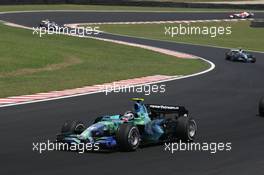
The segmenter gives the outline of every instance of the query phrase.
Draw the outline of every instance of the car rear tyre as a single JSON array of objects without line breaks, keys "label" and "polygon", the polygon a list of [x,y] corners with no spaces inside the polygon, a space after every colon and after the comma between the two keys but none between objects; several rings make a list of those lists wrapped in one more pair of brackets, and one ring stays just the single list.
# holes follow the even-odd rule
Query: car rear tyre
[{"label": "car rear tyre", "polygon": [[135,151],[138,147],[140,143],[140,134],[138,128],[135,126],[134,125],[125,123],[125,124],[120,125],[116,135],[117,143],[121,151]]},{"label": "car rear tyre", "polygon": [[81,134],[85,129],[85,124],[84,126],[83,122],[79,121],[66,121],[63,125],[61,129],[61,133],[66,134]]},{"label": "car rear tyre", "polygon": [[256,62],[256,58],[252,58],[252,61],[250,62],[255,63]]},{"label": "car rear tyre", "polygon": [[197,126],[195,120],[187,117],[180,117],[177,122],[176,133],[177,138],[181,140],[186,142],[193,141],[196,135],[197,131]]},{"label": "car rear tyre", "polygon": [[259,105],[259,115],[263,117],[264,117],[264,97],[260,100]]}]

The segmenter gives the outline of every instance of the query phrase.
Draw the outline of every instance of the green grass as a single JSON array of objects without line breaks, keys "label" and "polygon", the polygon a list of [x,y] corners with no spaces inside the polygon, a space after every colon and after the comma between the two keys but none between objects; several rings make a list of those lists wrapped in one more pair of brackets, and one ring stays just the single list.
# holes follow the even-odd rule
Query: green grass
[{"label": "green grass", "polygon": [[174,12],[180,12],[184,11],[193,12],[201,11],[204,12],[209,11],[207,12],[214,11],[241,11],[241,9],[236,10],[232,9],[233,10],[223,9],[213,9],[193,8],[185,8],[165,7],[150,7],[130,6],[117,6],[97,5],[77,5],[64,4],[60,5],[0,5],[0,11],[17,11],[38,10],[81,10],[102,11],[149,11],[153,12],[153,11]]},{"label": "green grass", "polygon": [[53,35],[45,36],[41,38],[36,35],[32,35],[32,31],[10,27],[0,24],[0,63],[0,97],[4,97],[17,95],[28,94],[79,87],[118,80],[157,74],[166,75],[180,75],[193,73],[207,68],[208,64],[200,60],[196,60],[180,59],[173,57],[138,48],[105,42],[92,39],[74,37],[59,35]]},{"label": "green grass", "polygon": [[[147,38],[162,40],[177,42],[182,42],[198,44],[207,45],[236,48],[237,47],[241,47],[245,49],[259,51],[264,51],[264,28],[253,28],[249,27],[250,23],[249,21],[245,21],[241,22],[220,22],[198,23],[193,23],[188,26],[198,26],[200,27],[205,26],[210,27],[215,26],[232,27],[232,35],[219,35],[215,37],[210,37],[210,35],[177,35],[171,38],[169,35],[165,35],[165,26],[167,27],[171,26],[172,27],[179,26],[179,24],[137,24],[103,25],[100,26],[100,29],[107,32],[138,37],[142,37]],[[182,24],[183,26],[187,26],[187,24]]]}]

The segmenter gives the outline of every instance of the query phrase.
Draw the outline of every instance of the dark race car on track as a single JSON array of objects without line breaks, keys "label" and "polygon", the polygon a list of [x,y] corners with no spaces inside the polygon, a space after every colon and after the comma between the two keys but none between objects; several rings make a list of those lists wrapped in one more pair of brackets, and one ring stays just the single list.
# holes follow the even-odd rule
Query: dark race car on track
[{"label": "dark race car on track", "polygon": [[259,103],[259,115],[263,117],[264,117],[264,97],[262,97]]},{"label": "dark race car on track", "polygon": [[232,50],[228,51],[225,55],[226,60],[235,61],[249,63],[254,63],[256,62],[256,58],[252,55],[240,49],[238,50]]},{"label": "dark race car on track", "polygon": [[82,122],[72,121],[65,122],[61,129],[61,133],[57,135],[56,141],[71,144],[89,143],[98,144],[100,148],[107,149],[116,148],[123,151],[135,151],[140,145],[166,142],[178,140],[187,141],[193,141],[197,132],[197,128],[195,120],[189,117],[188,111],[182,106],[154,105],[147,105],[142,102],[145,100],[138,98],[134,98],[134,111],[127,111],[125,114],[121,115],[102,116],[95,119],[94,123],[90,126],[86,128]]},{"label": "dark race car on track", "polygon": [[229,15],[229,18],[236,19],[234,18],[239,19],[253,18],[254,17],[254,13],[248,12],[240,12],[242,13],[237,13]]},{"label": "dark race car on track", "polygon": [[64,26],[61,26],[54,22],[47,19],[46,20],[42,20],[40,24],[39,23],[39,27],[44,28],[47,30],[51,31],[60,32],[58,31],[63,31]]}]

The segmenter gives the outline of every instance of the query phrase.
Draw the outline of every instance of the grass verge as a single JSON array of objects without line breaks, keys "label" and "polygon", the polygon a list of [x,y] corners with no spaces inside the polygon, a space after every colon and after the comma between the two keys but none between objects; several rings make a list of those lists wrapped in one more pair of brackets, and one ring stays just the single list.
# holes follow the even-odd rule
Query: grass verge
[{"label": "grass verge", "polygon": [[110,25],[108,24],[100,26],[100,30],[112,33],[132,36],[137,37],[141,37],[161,40],[177,42],[193,43],[194,44],[209,45],[234,48],[241,47],[245,49],[259,51],[264,51],[264,40],[261,38],[264,38],[264,28],[254,28],[250,27],[250,21],[242,21],[238,22],[219,22],[197,23],[193,23],[189,25],[185,24],[181,25],[187,27],[193,27],[191,26],[203,28],[204,26],[209,27],[217,27],[221,26],[225,27],[231,27],[232,34],[228,35],[218,35],[215,37],[210,37],[214,35],[177,35],[171,38],[169,35],[165,35],[165,27],[179,27],[179,24],[130,24]]},{"label": "grass verge", "polygon": [[118,80],[159,74],[164,75],[181,75],[188,74],[203,70],[207,68],[208,64],[200,60],[177,59],[177,58],[134,47],[125,46],[91,39],[73,37],[58,35],[53,35],[45,36],[41,38],[36,35],[32,35],[32,31],[10,27],[0,24],[0,53],[1,51],[0,60],[0,97],[28,94],[79,87]]}]

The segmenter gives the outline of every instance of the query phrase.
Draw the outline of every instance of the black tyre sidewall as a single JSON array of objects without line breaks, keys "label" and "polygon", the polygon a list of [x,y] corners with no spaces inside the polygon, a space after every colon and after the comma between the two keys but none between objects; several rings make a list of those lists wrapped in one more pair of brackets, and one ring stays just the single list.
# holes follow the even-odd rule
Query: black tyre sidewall
[{"label": "black tyre sidewall", "polygon": [[74,134],[81,134],[81,132],[85,130],[85,124],[84,126],[83,122],[79,121],[66,121],[63,125],[61,129],[61,133]]},{"label": "black tyre sidewall", "polygon": [[[176,137],[181,140],[186,142],[193,141],[197,132],[197,126],[195,120],[187,117],[182,117],[178,118],[178,120],[176,130]],[[195,126],[195,132],[194,136],[190,136],[189,127],[191,123],[192,125],[192,122]]]},{"label": "black tyre sidewall", "polygon": [[[138,128],[135,126],[134,125],[125,123],[120,125],[118,130],[117,131],[116,135],[117,143],[121,151],[135,151],[138,147],[140,143],[140,134]],[[135,132],[138,138],[138,143],[136,145],[132,145],[129,141],[129,134],[133,134],[130,132]]]}]

